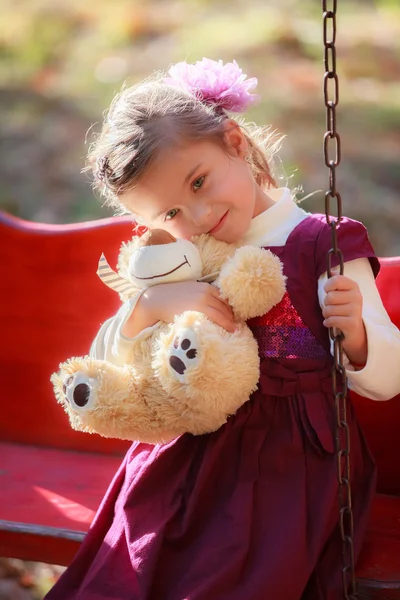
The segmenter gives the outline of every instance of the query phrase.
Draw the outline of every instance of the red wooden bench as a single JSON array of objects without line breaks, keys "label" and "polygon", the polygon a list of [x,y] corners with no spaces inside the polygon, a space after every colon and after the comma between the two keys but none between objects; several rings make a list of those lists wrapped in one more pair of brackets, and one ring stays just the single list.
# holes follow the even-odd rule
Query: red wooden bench
[{"label": "red wooden bench", "polygon": [[[361,598],[379,598],[391,600],[400,600],[400,395],[387,402],[376,402],[351,394],[357,411],[358,417],[365,432],[371,449],[378,466],[378,493],[375,499],[371,520],[357,569]],[[377,280],[378,287],[385,306],[393,322],[400,328],[400,257],[381,259],[382,268]]]},{"label": "red wooden bench", "polygon": [[119,305],[118,297],[93,275],[101,251],[105,251],[111,262],[115,260],[121,240],[130,238],[133,228],[128,221],[120,220],[57,226],[29,223],[2,214],[0,220],[0,253],[2,269],[0,280],[0,313],[2,337],[0,361],[0,387],[2,397],[0,427],[0,555],[67,565],[71,561],[90,524],[94,514],[128,444],[123,442],[75,432],[70,428],[63,412],[54,401],[49,375],[58,369],[58,363],[70,356],[86,354],[98,327]]},{"label": "red wooden bench", "polygon": [[[0,555],[66,565],[70,562],[85,534],[102,497],[127,447],[127,443],[76,432],[70,428],[65,415],[54,399],[49,376],[65,358],[86,353],[99,326],[120,305],[117,296],[100,282],[95,274],[98,259],[102,251],[114,265],[121,240],[131,237],[132,226],[129,220],[117,218],[73,225],[47,225],[30,223],[0,213],[0,253],[2,272],[0,279],[0,314],[2,338],[0,360],[1,417],[0,426]],[[375,402],[354,396],[357,409],[379,467],[378,494],[358,570],[359,583],[366,598],[400,598],[400,397],[390,402]],[[400,325],[400,259],[382,259],[383,267],[378,282],[386,306],[394,321]]]}]

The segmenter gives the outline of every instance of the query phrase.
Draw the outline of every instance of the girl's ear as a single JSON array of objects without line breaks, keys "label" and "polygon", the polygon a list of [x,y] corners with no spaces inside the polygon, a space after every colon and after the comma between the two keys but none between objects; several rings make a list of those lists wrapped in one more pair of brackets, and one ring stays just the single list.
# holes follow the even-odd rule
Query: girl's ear
[{"label": "girl's ear", "polygon": [[247,155],[248,151],[248,142],[243,133],[240,127],[236,121],[229,119],[224,124],[225,131],[224,134],[224,139],[227,151],[233,156],[245,159]]}]

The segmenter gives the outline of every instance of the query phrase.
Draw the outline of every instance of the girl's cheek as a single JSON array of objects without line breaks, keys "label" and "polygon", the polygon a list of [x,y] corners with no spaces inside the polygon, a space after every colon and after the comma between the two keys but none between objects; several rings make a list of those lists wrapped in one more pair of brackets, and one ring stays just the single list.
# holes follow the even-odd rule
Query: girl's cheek
[{"label": "girl's cheek", "polygon": [[191,235],[187,235],[187,228],[182,224],[174,223],[174,220],[166,220],[160,227],[175,237],[179,239],[190,239]]},{"label": "girl's cheek", "polygon": [[175,228],[172,224],[172,221],[166,220],[160,226],[160,228],[175,236],[176,236],[176,226]]},{"label": "girl's cheek", "polygon": [[193,238],[194,233],[188,230],[188,228],[181,228],[175,232],[175,237],[179,239],[183,239],[190,240],[192,236]]}]

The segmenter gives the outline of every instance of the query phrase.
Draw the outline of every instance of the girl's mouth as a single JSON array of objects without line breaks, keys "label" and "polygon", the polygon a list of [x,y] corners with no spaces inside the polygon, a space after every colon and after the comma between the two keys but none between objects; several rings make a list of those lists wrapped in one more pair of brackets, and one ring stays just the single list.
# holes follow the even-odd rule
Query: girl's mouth
[{"label": "girl's mouth", "polygon": [[229,211],[226,211],[226,212],[222,217],[218,223],[210,230],[207,232],[212,235],[214,234],[221,229],[225,222]]}]

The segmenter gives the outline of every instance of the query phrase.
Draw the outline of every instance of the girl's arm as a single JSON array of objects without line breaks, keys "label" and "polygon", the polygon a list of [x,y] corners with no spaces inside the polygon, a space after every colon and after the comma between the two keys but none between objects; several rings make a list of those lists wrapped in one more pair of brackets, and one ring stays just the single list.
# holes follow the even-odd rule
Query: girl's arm
[{"label": "girl's arm", "polygon": [[193,310],[205,314],[208,318],[228,331],[235,332],[235,327],[232,310],[227,302],[221,299],[217,288],[208,284],[193,281],[179,283],[161,284],[147,289],[125,303],[114,317],[105,322],[94,340],[90,352],[91,357],[98,359],[107,360],[118,366],[128,362],[133,347],[138,341],[150,336],[160,321],[167,323],[172,322],[175,316],[187,310]]},{"label": "girl's arm", "polygon": [[[362,258],[345,263],[344,275],[358,285],[359,300],[354,293],[350,294],[351,302],[341,304],[341,297],[347,291],[343,290],[336,291],[334,298],[335,307],[331,307],[331,312],[336,312],[338,321],[345,314],[342,324],[347,321],[350,326],[348,333],[348,341],[351,345],[346,349],[355,364],[358,355],[364,357],[365,366],[352,366],[347,357],[345,364],[350,387],[359,394],[375,400],[387,400],[400,393],[400,331],[391,321],[384,307],[375,283],[374,276],[368,259]],[[325,309],[327,274],[325,273],[319,278],[318,287],[318,292],[321,309]],[[358,303],[360,301],[360,317],[357,319]],[[363,349],[363,335],[361,328],[365,336],[365,353]]]},{"label": "girl's arm", "polygon": [[231,332],[235,332],[235,326],[233,322],[233,314],[228,302],[221,299],[219,290],[214,286],[202,282],[192,281],[179,282],[162,284],[149,288],[142,293],[134,311],[126,321],[122,329],[122,334],[128,337],[134,337],[145,327],[149,327],[160,321],[167,323],[172,322],[175,316],[187,310],[197,311],[203,313],[212,321]]}]

